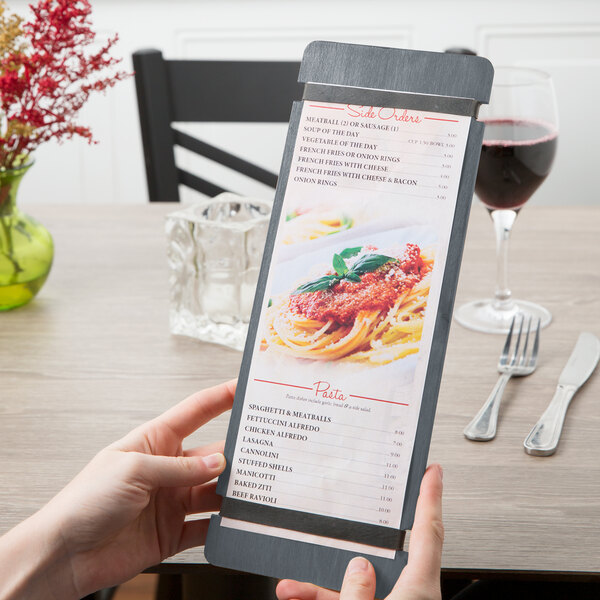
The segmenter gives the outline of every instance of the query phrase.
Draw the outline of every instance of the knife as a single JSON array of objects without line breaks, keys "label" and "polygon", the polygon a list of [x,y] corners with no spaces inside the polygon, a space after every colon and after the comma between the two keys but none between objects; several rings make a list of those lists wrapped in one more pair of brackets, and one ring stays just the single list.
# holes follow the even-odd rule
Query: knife
[{"label": "knife", "polygon": [[574,349],[567,363],[560,376],[555,394],[545,412],[526,438],[524,442],[525,452],[531,455],[542,456],[552,455],[556,451],[569,403],[577,391],[587,380],[594,370],[600,357],[600,340],[590,332],[582,332],[579,337]]}]

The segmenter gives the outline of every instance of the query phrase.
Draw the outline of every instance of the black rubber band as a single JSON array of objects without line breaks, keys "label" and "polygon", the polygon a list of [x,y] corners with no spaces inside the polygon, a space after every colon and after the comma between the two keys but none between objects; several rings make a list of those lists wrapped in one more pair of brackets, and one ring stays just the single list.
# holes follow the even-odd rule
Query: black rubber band
[{"label": "black rubber band", "polygon": [[402,550],[405,536],[405,531],[392,528],[353,521],[254,503],[227,497],[223,498],[220,515],[224,517],[270,526],[298,531],[306,533],[395,550]]},{"label": "black rubber band", "polygon": [[462,116],[471,116],[476,118],[480,105],[476,100],[465,98],[430,95],[342,86],[306,83],[302,100],[309,101],[339,103],[360,106],[372,106],[396,108],[452,114]]}]

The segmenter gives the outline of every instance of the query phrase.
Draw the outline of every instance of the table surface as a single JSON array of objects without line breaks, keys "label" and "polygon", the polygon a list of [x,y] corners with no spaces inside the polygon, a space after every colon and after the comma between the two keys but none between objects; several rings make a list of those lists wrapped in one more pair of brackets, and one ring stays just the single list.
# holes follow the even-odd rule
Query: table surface
[{"label": "table surface", "polygon": [[[165,256],[164,215],[174,207],[168,205],[80,206],[31,206],[28,211],[47,226],[56,240],[55,264],[45,288],[31,305],[0,315],[0,534],[28,516],[57,492],[101,448],[196,390],[236,376],[242,355],[236,351],[169,334],[167,269]],[[593,375],[571,404],[557,454],[547,458],[524,454],[522,442],[549,402],[559,375],[581,331],[588,330],[600,336],[600,244],[600,210],[589,207],[552,208],[526,207],[515,224],[511,250],[511,285],[517,296],[542,303],[554,314],[554,321],[542,334],[539,367],[534,375],[509,382],[503,402],[497,439],[488,443],[469,442],[461,432],[487,397],[496,380],[496,364],[504,337],[470,332],[453,322],[450,336],[429,460],[444,465],[444,521],[447,529],[442,568],[483,575],[504,570],[600,578],[600,374]],[[495,283],[493,228],[483,208],[475,201],[472,211],[456,303],[489,295]],[[223,438],[228,419],[225,415],[195,434],[191,444]],[[169,559],[178,566],[204,561],[201,547]]]}]

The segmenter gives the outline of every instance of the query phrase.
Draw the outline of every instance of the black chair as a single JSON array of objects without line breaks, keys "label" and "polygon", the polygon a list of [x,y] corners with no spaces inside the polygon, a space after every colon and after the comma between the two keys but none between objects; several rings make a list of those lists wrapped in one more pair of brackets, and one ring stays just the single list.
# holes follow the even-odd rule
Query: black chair
[{"label": "black chair", "polygon": [[150,201],[179,201],[179,184],[185,185],[201,193],[212,197],[226,190],[218,185],[178,167],[175,161],[174,146],[179,146],[241,173],[274,188],[278,175],[182,132],[171,124],[179,122],[191,122],[288,123],[293,100],[301,99],[302,87],[297,81],[300,62],[282,62],[179,60],[165,60],[159,50],[141,50],[133,54],[134,69],[149,195]]}]

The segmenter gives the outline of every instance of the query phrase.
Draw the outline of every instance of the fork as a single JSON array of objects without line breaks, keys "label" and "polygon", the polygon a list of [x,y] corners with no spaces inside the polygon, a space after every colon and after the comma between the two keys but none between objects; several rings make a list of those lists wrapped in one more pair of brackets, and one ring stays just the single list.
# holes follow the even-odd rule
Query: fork
[{"label": "fork", "polygon": [[[528,355],[528,347],[530,342],[532,321],[530,316],[527,322],[526,334],[522,335],[525,322],[524,315],[520,320],[520,325],[512,354],[510,350],[514,331],[517,320],[516,314],[511,324],[498,364],[498,372],[501,374],[488,399],[474,418],[464,430],[464,436],[473,441],[491,441],[496,435],[497,424],[499,410],[503,393],[507,383],[514,376],[525,376],[533,373],[536,367],[539,346],[540,326],[540,318],[537,322],[532,350]],[[524,337],[524,342],[521,352],[519,350]]]}]

